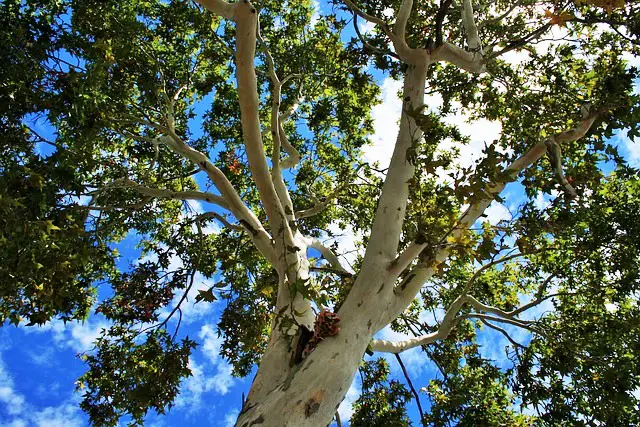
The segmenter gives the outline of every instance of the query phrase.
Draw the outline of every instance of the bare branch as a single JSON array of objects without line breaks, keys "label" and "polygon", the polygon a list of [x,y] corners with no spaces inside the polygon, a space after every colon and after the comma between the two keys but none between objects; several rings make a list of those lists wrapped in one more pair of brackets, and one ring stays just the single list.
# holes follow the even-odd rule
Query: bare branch
[{"label": "bare branch", "polygon": [[507,331],[491,323],[485,319],[481,318],[481,322],[488,327],[497,331],[504,335],[507,339],[514,347],[520,348],[524,348],[526,347],[517,342],[509,335]]},{"label": "bare branch", "polygon": [[478,52],[482,58],[483,53],[481,43],[478,32],[475,22],[473,14],[474,14],[473,8],[471,0],[462,0],[462,19],[463,23],[467,36],[467,43],[469,51],[474,52]]},{"label": "bare branch", "polygon": [[230,223],[225,216],[215,212],[208,212],[198,215],[198,220],[202,220],[204,219],[211,218],[215,219],[221,223],[222,225],[231,230],[240,231],[244,231],[245,229],[241,225],[235,224]]},{"label": "bare branch", "polygon": [[400,355],[400,354],[396,353],[395,356],[402,370],[404,376],[416,400],[416,402],[420,416],[421,421],[426,425],[424,414],[420,400],[419,396],[415,388],[407,371]]},{"label": "bare branch", "polygon": [[432,61],[445,61],[457,66],[460,68],[472,73],[481,73],[485,71],[485,65],[482,56],[477,52],[471,52],[454,45],[449,42],[445,41],[442,46],[435,49],[432,54]]},{"label": "bare branch", "polygon": [[[321,212],[329,206],[342,192],[346,188],[352,184],[351,180],[348,179],[328,196],[324,200],[320,201],[313,196],[311,196],[314,200],[315,205],[309,208],[295,213],[295,217],[298,219],[307,218],[317,214]],[[364,164],[360,164],[353,173],[354,178],[358,174],[359,170],[364,166]]]},{"label": "bare branch", "polygon": [[389,270],[391,274],[397,277],[410,266],[413,261],[418,257],[424,248],[422,244],[413,242],[397,257],[391,262],[389,266]]},{"label": "bare branch", "polygon": [[235,4],[229,3],[223,0],[194,0],[198,3],[213,13],[227,19],[234,20]]},{"label": "bare branch", "polygon": [[402,45],[404,49],[409,49],[406,40],[406,28],[413,6],[413,0],[403,0],[398,11],[394,28],[394,34],[396,35],[398,43]]},{"label": "bare branch", "polygon": [[492,321],[509,324],[525,329],[543,336],[546,336],[546,334],[534,326],[528,323],[523,322],[515,319],[492,316],[478,313],[471,313],[460,316],[460,320],[472,318],[482,319]]},{"label": "bare branch", "polygon": [[331,249],[325,246],[322,242],[315,238],[312,238],[308,246],[320,252],[322,255],[329,263],[334,269],[342,273],[351,275],[353,274],[343,267],[339,260],[339,259]]},{"label": "bare branch", "polygon": [[260,22],[258,16],[256,27],[256,36],[266,57],[266,61],[268,72],[272,85],[271,133],[273,143],[271,179],[280,203],[283,207],[287,222],[295,220],[293,213],[293,204],[283,179],[280,161],[280,153],[281,147],[279,109],[281,98],[281,89],[282,85],[276,73],[273,57],[260,32]]},{"label": "bare branch", "polygon": [[504,19],[510,14],[519,6],[522,1],[523,0],[519,0],[519,1],[514,2],[514,4],[502,14],[496,17],[488,19],[482,22],[478,25],[478,29],[481,29],[491,24],[500,22]]},{"label": "bare branch", "polygon": [[244,143],[251,173],[273,230],[282,230],[277,233],[283,233],[287,244],[293,244],[293,237],[285,217],[284,209],[271,177],[265,155],[261,131],[257,82],[254,64],[258,22],[256,9],[249,3],[238,3],[235,14],[236,26],[236,78],[237,82]]},{"label": "bare branch", "polygon": [[427,345],[439,340],[447,338],[453,328],[457,324],[456,316],[466,301],[466,296],[460,296],[455,300],[447,311],[442,321],[440,326],[436,332],[409,339],[404,341],[396,342],[385,340],[372,340],[370,347],[372,351],[391,353],[399,353],[418,346]]},{"label": "bare branch", "polygon": [[358,16],[370,22],[379,26],[382,30],[391,40],[398,56],[401,60],[409,64],[423,66],[429,59],[428,53],[423,49],[413,49],[408,46],[405,39],[406,27],[413,5],[413,0],[403,0],[397,14],[396,21],[393,32],[387,23],[382,19],[366,13],[350,0],[343,0],[344,3]]},{"label": "bare branch", "polygon": [[367,21],[380,26],[383,31],[389,36],[393,35],[392,34],[387,23],[382,19],[366,13],[363,11],[350,0],[343,0],[344,3],[356,14]]},{"label": "bare branch", "polygon": [[209,192],[203,192],[194,190],[184,191],[175,191],[167,189],[162,189],[143,186],[127,178],[117,180],[112,184],[97,190],[98,193],[108,188],[125,188],[134,190],[144,195],[156,198],[172,199],[177,200],[197,200],[204,201],[215,204],[225,209],[229,209],[229,206],[223,197]]},{"label": "bare branch", "polygon": [[353,11],[354,20],[353,18],[353,24],[356,34],[362,43],[364,48],[377,53],[385,55],[389,55],[397,59],[401,59],[396,53],[389,50],[384,50],[372,45],[366,41],[362,35],[358,26],[358,15]]}]

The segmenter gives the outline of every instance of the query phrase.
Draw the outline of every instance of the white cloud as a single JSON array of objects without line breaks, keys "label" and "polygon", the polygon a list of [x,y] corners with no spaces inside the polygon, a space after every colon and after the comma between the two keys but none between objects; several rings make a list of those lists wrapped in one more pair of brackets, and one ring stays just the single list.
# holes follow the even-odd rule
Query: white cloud
[{"label": "white cloud", "polygon": [[0,404],[4,405],[5,412],[14,418],[10,422],[7,420],[6,426],[11,427],[23,427],[27,426],[48,427],[80,427],[86,424],[76,402],[69,401],[65,402],[58,406],[47,407],[43,409],[37,409],[28,403],[23,395],[15,390],[15,386],[12,378],[7,370],[1,357],[0,358]]},{"label": "white cloud", "polygon": [[207,391],[211,390],[215,391],[218,395],[224,395],[228,393],[230,389],[233,385],[235,381],[232,375],[233,367],[226,363],[219,363],[217,366],[217,370],[216,374],[212,377],[207,379],[206,386]]},{"label": "white cloud", "polygon": [[77,352],[84,352],[92,350],[94,341],[101,333],[101,329],[106,329],[110,327],[110,323],[102,318],[94,317],[84,322],[78,322],[74,321],[65,323],[60,320],[54,320],[46,323],[39,327],[25,327],[23,330],[27,333],[38,333],[51,332],[54,343],[61,348],[69,348]]},{"label": "white cloud", "polygon": [[[381,85],[382,95],[382,102],[374,107],[372,111],[372,117],[374,121],[374,132],[370,139],[372,144],[364,148],[365,159],[371,164],[378,162],[381,168],[388,167],[393,151],[397,137],[402,107],[402,102],[398,94],[402,89],[403,83],[388,77],[383,80]],[[502,130],[501,123],[483,119],[471,121],[468,113],[462,111],[459,104],[454,102],[453,107],[458,113],[448,115],[444,119],[446,123],[457,126],[463,134],[470,137],[470,143],[465,146],[460,147],[460,156],[458,160],[458,166],[467,167],[482,157],[482,151],[486,145],[499,138]],[[442,97],[436,94],[425,96],[424,103],[431,111],[436,112],[442,105]],[[444,140],[439,147],[444,150],[452,148],[452,140]]]},{"label": "white cloud", "polygon": [[176,399],[175,403],[177,409],[185,409],[191,413],[197,412],[202,406],[204,393],[213,392],[219,395],[224,395],[228,393],[235,382],[235,379],[232,375],[232,366],[226,363],[219,355],[222,339],[217,336],[217,333],[211,325],[205,324],[201,328],[198,334],[199,338],[203,341],[199,348],[205,357],[207,363],[201,364],[197,363],[192,356],[189,361],[189,367],[192,373],[181,385],[180,393]]},{"label": "white cloud", "polygon": [[202,395],[205,391],[205,379],[202,367],[195,362],[191,357],[188,366],[192,375],[182,382],[179,393],[174,402],[177,409],[186,409],[190,412],[194,412],[198,410],[202,403]]},{"label": "white cloud", "polygon": [[375,24],[369,21],[363,20],[359,22],[359,29],[362,34],[372,33],[375,27]]},{"label": "white cloud", "polygon": [[[470,137],[470,143],[463,146],[458,146],[460,153],[455,168],[472,166],[475,162],[483,157],[482,151],[486,146],[499,138],[502,130],[501,124],[484,119],[470,121],[468,114],[460,110],[462,112],[448,115],[445,119],[446,123],[457,126],[462,134]],[[445,140],[440,145],[440,149],[444,150],[452,148],[452,140]],[[459,105],[454,105],[454,108],[459,109]]]},{"label": "white cloud", "polygon": [[400,118],[402,106],[402,102],[398,96],[398,91],[402,90],[403,83],[388,77],[383,80],[381,87],[382,93],[382,103],[375,106],[372,111],[372,117],[374,121],[374,133],[371,137],[372,145],[364,147],[364,153],[365,159],[370,163],[379,162],[380,167],[384,168],[388,167],[396,140],[399,127],[398,122]]},{"label": "white cloud", "polygon": [[536,196],[535,200],[534,201],[535,207],[540,210],[544,210],[550,203],[551,201],[549,196],[541,192],[539,192]]},{"label": "white cloud", "polygon": [[219,355],[222,340],[212,326],[206,324],[202,326],[198,336],[202,340],[201,349],[210,365],[216,368],[216,373],[212,378],[209,374],[205,384],[205,390],[213,390],[221,395],[227,394],[234,381],[232,374],[232,366],[223,361]]},{"label": "white cloud", "polygon": [[76,404],[72,403],[66,403],[56,407],[48,407],[40,411],[33,413],[31,417],[33,424],[39,427],[82,427],[86,424],[82,417]]},{"label": "white cloud", "polygon": [[224,426],[227,427],[234,427],[239,414],[239,410],[235,409],[233,409],[225,415],[224,422]]},{"label": "white cloud", "polygon": [[318,0],[312,0],[312,13],[310,21],[312,27],[316,25],[316,24],[320,18],[320,4]]},{"label": "white cloud", "polygon": [[220,346],[222,343],[222,337],[218,337],[218,335],[214,328],[207,324],[202,326],[198,335],[201,340],[203,340],[200,346],[200,350],[204,353],[210,363],[215,365],[218,361],[219,357]]},{"label": "white cloud", "polygon": [[2,359],[0,357],[0,403],[4,405],[7,412],[11,415],[15,415],[19,414],[23,411],[25,404],[25,397],[15,390],[13,379],[7,370]]},{"label": "white cloud", "polygon": [[487,216],[486,220],[488,220],[492,225],[496,225],[502,220],[510,220],[512,216],[508,209],[502,204],[494,200],[489,207],[484,212]]},{"label": "white cloud", "polygon": [[616,137],[621,145],[622,145],[624,157],[632,166],[636,167],[640,167],[640,140],[634,139],[628,137],[627,130],[622,130]]}]

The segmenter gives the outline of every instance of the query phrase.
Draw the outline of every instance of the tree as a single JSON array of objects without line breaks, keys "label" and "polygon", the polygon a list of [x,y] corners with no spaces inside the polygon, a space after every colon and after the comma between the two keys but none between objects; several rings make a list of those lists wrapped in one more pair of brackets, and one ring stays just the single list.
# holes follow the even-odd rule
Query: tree
[{"label": "tree", "polygon": [[[638,423],[639,352],[640,179],[617,150],[613,136],[623,130],[637,138],[640,111],[633,87],[639,72],[624,60],[637,55],[640,18],[637,2],[581,0],[569,1],[338,1],[324,6],[324,16],[314,17],[310,1],[159,1],[9,0],[0,5],[2,43],[2,143],[0,189],[0,323],[39,325],[52,319],[83,320],[94,310],[113,322],[85,356],[89,371],[77,382],[93,425],[116,425],[123,414],[141,424],[149,408],[163,414],[178,393],[195,341],[179,337],[181,307],[198,275],[220,278],[215,286],[198,294],[200,305],[224,298],[228,304],[218,323],[223,354],[240,377],[260,365],[238,420],[238,426],[318,426],[330,423],[366,353],[398,353],[418,346],[442,373],[423,388],[431,403],[422,420],[425,424],[498,425],[630,425]],[[402,116],[388,169],[363,160],[379,89],[367,65],[403,81]],[[354,424],[408,423],[402,406],[419,394],[387,378],[388,367],[381,361],[362,365],[368,389],[357,403]],[[482,157],[471,167],[460,167],[456,160],[470,139],[444,119],[457,113],[501,123],[500,138],[486,142]],[[481,356],[477,338],[486,327],[508,336],[514,368],[503,371]],[[520,192],[516,215],[495,225],[484,219],[490,204],[503,201],[507,184]],[[140,237],[141,258],[126,271],[116,268],[116,243],[132,232]],[[345,266],[339,246],[322,243],[340,229],[362,236],[351,266]],[[373,337],[386,326],[415,338],[393,343]],[[29,124],[34,117],[46,119],[56,136],[50,139]],[[441,106],[425,105],[425,90],[442,98]],[[525,343],[512,339],[510,327],[529,332]],[[109,297],[97,302],[98,286],[112,290]],[[167,317],[160,314],[178,295],[179,302]],[[534,409],[534,415],[519,414],[517,402]],[[365,20],[375,29],[362,35],[359,25]],[[542,306],[546,309],[533,318],[525,314]],[[438,311],[434,321],[426,322],[424,313]]]}]

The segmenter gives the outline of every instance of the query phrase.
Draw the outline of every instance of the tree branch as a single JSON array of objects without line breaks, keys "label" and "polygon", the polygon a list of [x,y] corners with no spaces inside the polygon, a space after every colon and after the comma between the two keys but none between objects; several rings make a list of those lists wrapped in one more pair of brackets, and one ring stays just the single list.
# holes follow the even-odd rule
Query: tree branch
[{"label": "tree branch", "polygon": [[256,36],[266,57],[266,61],[268,72],[272,85],[271,133],[273,142],[272,159],[271,179],[277,195],[286,217],[287,222],[294,221],[293,208],[293,204],[283,179],[280,160],[281,143],[279,111],[282,84],[276,73],[273,57],[260,32],[260,22],[258,16],[256,27]]},{"label": "tree branch", "polygon": [[362,43],[364,48],[377,53],[385,55],[389,55],[397,59],[401,59],[396,53],[389,50],[384,50],[372,45],[366,41],[362,35],[358,26],[358,15],[353,10],[353,15],[354,17],[353,22],[354,30],[356,34]]},{"label": "tree branch", "polygon": [[[484,199],[473,204],[463,213],[458,221],[456,229],[452,233],[452,237],[458,237],[466,230],[479,218],[492,202],[495,196],[502,192],[508,182],[513,181],[519,174],[538,160],[546,153],[547,148],[544,140],[535,144],[531,149],[516,160],[504,170],[503,175],[510,178],[506,180],[490,184],[486,187]],[[422,286],[434,273],[438,264],[444,261],[448,256],[448,247],[441,247],[436,253],[434,258],[417,266],[408,273],[407,278],[396,290],[396,299],[389,309],[389,321],[394,319],[408,306]],[[557,143],[574,141],[584,137],[595,121],[604,111],[598,111],[580,122],[576,127],[559,133],[551,137]],[[422,249],[426,248],[426,244],[421,244]]]},{"label": "tree branch", "polygon": [[382,19],[366,13],[350,0],[343,0],[343,3],[347,5],[353,13],[366,20],[380,27],[385,34],[390,38],[396,51],[397,56],[406,63],[421,66],[429,60],[429,56],[424,49],[413,49],[408,46],[405,39],[406,27],[413,5],[413,0],[403,0],[397,14],[396,21],[393,32],[387,23]]},{"label": "tree branch", "polygon": [[491,323],[485,319],[481,318],[481,322],[486,326],[499,332],[504,335],[507,339],[514,347],[519,348],[524,348],[526,347],[517,342],[509,335],[507,331]]},{"label": "tree branch", "polygon": [[524,323],[520,321],[515,319],[499,317],[487,315],[479,313],[471,313],[460,316],[460,320],[475,318],[482,320],[483,319],[489,321],[494,321],[502,323],[505,323],[525,329],[543,336],[546,336],[546,334],[528,323]]},{"label": "tree branch", "polygon": [[404,376],[416,400],[416,402],[420,416],[420,420],[426,425],[424,414],[420,400],[419,396],[412,382],[403,362],[401,358],[400,354],[396,353],[395,356],[400,366]]},{"label": "tree branch", "polygon": [[439,61],[443,61],[448,62],[468,72],[478,74],[485,71],[485,62],[482,57],[478,52],[470,52],[452,44],[452,43],[445,41],[442,46],[436,48],[432,53],[432,59],[434,62]]},{"label": "tree branch", "polygon": [[199,220],[211,218],[215,219],[228,229],[238,231],[242,231],[246,230],[250,232],[252,231],[240,225],[230,223],[225,216],[215,212],[206,212],[197,216]]},{"label": "tree branch", "polygon": [[312,238],[308,246],[320,252],[324,258],[325,258],[334,269],[344,274],[352,275],[352,273],[342,266],[339,259],[331,249],[325,246],[322,242],[315,238]]},{"label": "tree branch", "polygon": [[436,13],[435,20],[435,41],[433,47],[437,48],[441,46],[444,41],[443,32],[443,28],[444,20],[448,12],[449,7],[451,6],[452,0],[441,0],[440,5]]},{"label": "tree branch", "polygon": [[462,0],[462,20],[467,36],[467,40],[468,50],[471,52],[478,52],[482,58],[483,54],[481,43],[478,32],[475,22],[474,17],[474,13],[472,4],[471,0]]},{"label": "tree branch", "polygon": [[413,0],[403,0],[397,13],[396,20],[394,27],[394,33],[397,38],[397,43],[401,45],[403,50],[409,50],[406,40],[406,28],[413,6]]},{"label": "tree branch", "polygon": [[144,195],[156,198],[172,199],[177,200],[197,200],[204,201],[215,204],[223,208],[228,210],[229,206],[223,197],[209,192],[203,192],[194,190],[186,191],[176,191],[142,186],[128,178],[115,180],[113,184],[111,184],[96,191],[99,192],[108,188],[125,188],[134,190]]},{"label": "tree branch", "polygon": [[[284,238],[287,245],[293,245],[293,235],[285,217],[284,209],[271,178],[265,155],[261,132],[257,82],[254,64],[258,22],[256,9],[248,2],[238,3],[235,14],[236,26],[236,77],[237,83],[244,143],[250,169],[264,208],[271,224],[271,229]],[[280,241],[279,236],[275,236],[276,243]]]},{"label": "tree branch", "polygon": [[482,22],[478,25],[478,29],[481,29],[491,24],[500,22],[501,21],[505,18],[519,6],[522,1],[523,0],[519,0],[519,1],[514,2],[514,4],[501,15],[498,16],[493,18],[488,19]]},{"label": "tree branch", "polygon": [[447,338],[450,333],[457,322],[456,317],[458,313],[466,301],[466,296],[462,295],[455,300],[447,311],[437,331],[433,333],[424,335],[399,342],[394,342],[386,340],[372,340],[370,347],[372,351],[391,353],[399,353],[418,346],[427,345],[439,340]]},{"label": "tree branch", "polygon": [[[315,215],[321,212],[325,209],[330,205],[332,201],[336,199],[344,189],[351,185],[351,180],[347,179],[341,185],[322,201],[318,201],[314,196],[310,196],[314,199],[315,205],[307,209],[295,212],[295,217],[298,219],[307,218]],[[353,176],[357,176],[358,172],[365,164],[360,164],[353,173]]]},{"label": "tree branch", "polygon": [[211,12],[224,18],[232,20],[234,19],[234,14],[236,7],[236,3],[229,3],[223,0],[194,0],[198,3],[204,7]]}]

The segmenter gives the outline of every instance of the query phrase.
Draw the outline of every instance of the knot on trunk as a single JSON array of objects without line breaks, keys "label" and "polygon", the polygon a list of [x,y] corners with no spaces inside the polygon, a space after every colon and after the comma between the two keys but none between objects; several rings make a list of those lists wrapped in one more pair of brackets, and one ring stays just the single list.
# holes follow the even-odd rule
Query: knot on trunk
[{"label": "knot on trunk", "polygon": [[302,326],[299,329],[297,338],[294,344],[294,351],[291,365],[299,363],[311,353],[324,338],[336,335],[340,330],[340,320],[337,314],[323,309],[317,316],[313,332],[309,331],[306,327]]},{"label": "knot on trunk", "polygon": [[340,325],[339,327],[340,320],[337,314],[323,309],[318,315],[316,319],[313,336],[309,342],[306,345],[303,352],[303,359],[310,354],[324,338],[336,335],[340,330]]},{"label": "knot on trunk", "polygon": [[318,411],[320,406],[320,403],[324,397],[325,393],[322,389],[313,395],[307,402],[305,405],[305,417],[308,418]]}]

